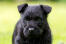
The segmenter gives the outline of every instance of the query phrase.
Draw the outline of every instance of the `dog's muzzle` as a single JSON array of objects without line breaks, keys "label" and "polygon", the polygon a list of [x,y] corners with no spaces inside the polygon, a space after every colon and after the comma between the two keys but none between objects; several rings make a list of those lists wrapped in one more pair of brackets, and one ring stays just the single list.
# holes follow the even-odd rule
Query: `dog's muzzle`
[{"label": "dog's muzzle", "polygon": [[28,26],[30,27],[25,28],[23,32],[24,34],[24,36],[29,37],[34,37],[39,36],[41,31],[40,30],[39,28],[32,26]]}]

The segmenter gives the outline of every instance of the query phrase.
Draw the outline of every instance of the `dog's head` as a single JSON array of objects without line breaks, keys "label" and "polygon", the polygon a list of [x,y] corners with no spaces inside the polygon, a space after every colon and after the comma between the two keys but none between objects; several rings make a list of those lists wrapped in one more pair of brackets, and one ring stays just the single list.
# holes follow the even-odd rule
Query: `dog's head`
[{"label": "dog's head", "polygon": [[28,36],[33,37],[37,37],[41,35],[43,33],[44,29],[43,29],[45,25],[45,21],[49,12],[51,11],[51,7],[44,5],[38,5],[32,6],[28,6],[28,4],[23,4],[18,6],[18,10],[21,15],[22,26],[23,28],[23,33],[25,37],[30,37]]}]

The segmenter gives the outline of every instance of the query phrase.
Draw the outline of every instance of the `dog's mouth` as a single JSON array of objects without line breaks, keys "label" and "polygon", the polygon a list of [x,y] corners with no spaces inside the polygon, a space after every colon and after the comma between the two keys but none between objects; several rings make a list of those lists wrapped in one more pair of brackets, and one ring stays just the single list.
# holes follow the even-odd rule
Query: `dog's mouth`
[{"label": "dog's mouth", "polygon": [[42,29],[41,29],[34,27],[27,27],[29,28],[24,28],[23,33],[25,37],[33,37],[31,38],[35,37],[39,37],[42,33]]}]

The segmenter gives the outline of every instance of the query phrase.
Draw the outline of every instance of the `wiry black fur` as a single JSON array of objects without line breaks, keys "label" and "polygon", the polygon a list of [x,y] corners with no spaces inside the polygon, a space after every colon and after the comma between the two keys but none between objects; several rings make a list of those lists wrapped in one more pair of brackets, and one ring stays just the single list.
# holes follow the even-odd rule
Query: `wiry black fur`
[{"label": "wiry black fur", "polygon": [[[30,6],[30,7],[27,7],[25,6],[25,11],[21,13],[22,10],[19,12],[24,15],[21,15],[21,19],[18,21],[18,23],[16,24],[15,30],[14,29],[13,38],[12,38],[12,44],[52,44],[52,36],[51,36],[51,32],[47,21],[47,15],[51,10],[49,10],[49,9],[52,9],[49,6],[45,6],[45,7],[42,5],[41,6]],[[24,22],[24,16],[27,16],[27,13],[30,14],[30,15],[28,15],[29,16],[31,15],[32,17],[31,20],[32,20],[33,17],[32,15],[34,15],[34,17],[39,14],[40,16],[43,16],[41,17],[42,20],[41,20],[41,22],[38,22],[41,23],[40,27],[38,26],[38,23],[37,23],[38,21],[36,22],[37,24],[35,24],[35,21],[31,23],[34,23],[34,24],[27,23],[30,24],[29,26],[30,27],[30,25],[31,25],[35,27],[37,26],[38,29],[37,30],[39,30],[40,32],[41,32],[41,34],[39,33],[40,36],[37,35],[37,34],[35,33],[38,37],[34,36],[31,37],[31,36],[29,36],[30,33],[28,32],[28,36],[26,32],[23,32],[24,31],[25,25],[27,26],[28,29],[28,27],[27,24],[26,24],[27,22],[26,23]],[[48,12],[47,10],[46,7],[50,8],[48,9]],[[34,7],[36,10],[33,9]],[[40,11],[37,13],[38,10]],[[40,31],[41,28],[42,32]],[[18,9],[21,9],[21,8],[18,8]],[[24,4],[23,6],[26,5]],[[26,34],[25,36],[24,33]],[[22,5],[20,5],[22,7]],[[36,14],[34,15],[34,13]],[[27,37],[26,36],[27,35]],[[24,7],[23,8],[24,8]],[[23,10],[24,10],[24,9]],[[33,10],[32,9],[33,9]],[[44,10],[43,9],[44,9]],[[45,11],[45,12],[44,12]],[[28,30],[29,31],[29,30]],[[34,30],[35,31],[35,30]]]}]

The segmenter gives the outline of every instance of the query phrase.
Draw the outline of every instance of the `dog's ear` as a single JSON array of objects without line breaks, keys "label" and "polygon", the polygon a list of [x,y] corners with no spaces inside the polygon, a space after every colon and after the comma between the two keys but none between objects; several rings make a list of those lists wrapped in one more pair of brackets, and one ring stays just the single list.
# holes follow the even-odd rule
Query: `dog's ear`
[{"label": "dog's ear", "polygon": [[40,5],[41,8],[44,14],[46,14],[50,13],[52,8],[50,6],[44,5]]},{"label": "dog's ear", "polygon": [[21,13],[23,13],[28,6],[28,4],[23,4],[18,6],[18,11]]}]

